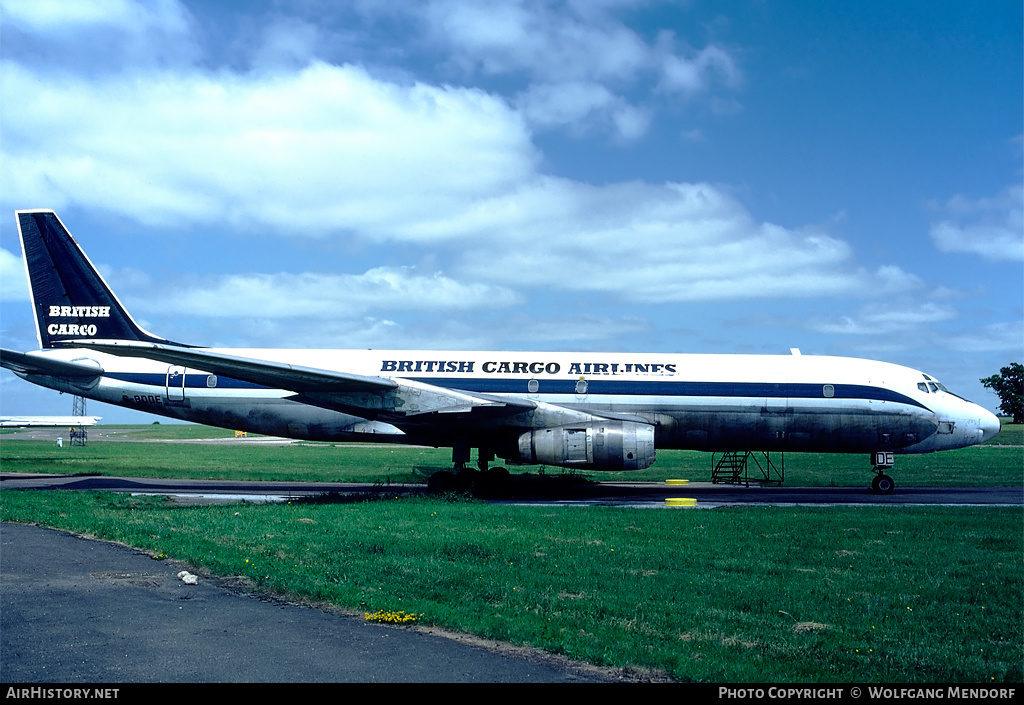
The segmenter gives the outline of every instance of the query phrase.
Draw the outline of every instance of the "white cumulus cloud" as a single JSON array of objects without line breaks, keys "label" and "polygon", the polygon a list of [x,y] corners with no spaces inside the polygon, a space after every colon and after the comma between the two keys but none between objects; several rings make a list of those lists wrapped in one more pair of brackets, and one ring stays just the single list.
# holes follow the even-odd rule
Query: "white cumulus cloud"
[{"label": "white cumulus cloud", "polygon": [[994,352],[1004,352],[1018,357],[1024,350],[1024,321],[1019,321],[993,323],[972,331],[951,337],[946,342],[947,347],[952,350],[971,353]]},{"label": "white cumulus cloud", "polygon": [[441,274],[426,276],[415,273],[408,268],[379,267],[359,275],[291,274],[287,273],[226,276],[212,286],[199,286],[162,295],[159,299],[140,303],[140,310],[162,311],[169,307],[177,312],[208,317],[222,317],[352,319],[374,311],[403,310],[465,310],[508,306],[520,302],[520,297],[510,289],[484,284],[463,284]]},{"label": "white cumulus cloud", "polygon": [[387,83],[375,80],[360,68],[316,63],[292,74],[256,74],[159,72],[84,80],[40,75],[6,62],[1,69],[5,92],[25,98],[0,107],[4,136],[1,171],[9,199],[60,206],[72,202],[129,214],[143,223],[193,222],[213,218],[239,223],[253,220],[283,230],[300,228],[313,235],[345,227],[385,232],[395,223],[434,218],[472,200],[507,188],[530,174],[537,158],[522,120],[500,100],[476,90]]},{"label": "white cumulus cloud", "polygon": [[1007,188],[995,196],[973,200],[958,195],[941,207],[947,217],[932,224],[930,231],[931,238],[940,251],[969,253],[994,261],[1024,261],[1024,185],[1018,184]]},{"label": "white cumulus cloud", "polygon": [[673,32],[662,31],[650,42],[619,19],[615,12],[627,3],[574,2],[554,3],[530,0],[506,0],[484,3],[467,0],[434,0],[404,11],[419,17],[428,40],[445,51],[448,63],[465,75],[508,76],[525,79],[529,84],[517,100],[532,123],[543,128],[563,126],[574,132],[599,126],[628,141],[644,135],[651,120],[650,111],[637,102],[636,93],[649,96],[654,88],[659,94],[688,98],[720,86],[731,87],[738,82],[741,73],[735,59],[725,48],[712,44],[699,49],[679,47]]},{"label": "white cumulus cloud", "polygon": [[[201,311],[207,294],[260,303],[269,311],[297,309],[274,300],[284,291],[318,311],[312,283],[343,290],[356,311],[402,299],[412,311],[424,297],[434,297],[442,308],[480,299],[507,306],[529,289],[603,293],[625,301],[645,303],[893,294],[921,285],[916,276],[892,265],[870,270],[856,265],[850,244],[822,229],[798,229],[756,220],[741,203],[715,184],[626,182],[594,185],[540,173],[541,156],[532,141],[531,123],[580,123],[610,117],[624,136],[643,132],[646,116],[608,87],[610,80],[633,79],[645,71],[662,76],[668,61],[677,90],[696,90],[706,73],[732,77],[736,70],[725,52],[708,48],[694,53],[695,72],[686,73],[672,37],[665,34],[650,44],[612,18],[607,7],[508,1],[491,6],[437,0],[424,10],[433,29],[443,28],[456,56],[472,56],[474,70],[539,72],[543,65],[556,82],[525,91],[524,107],[484,90],[382,78],[357,65],[313,61],[296,68],[277,61],[273,70],[237,70],[226,68],[125,66],[119,71],[77,75],[3,60],[0,74],[5,94],[20,97],[0,103],[0,178],[10,201],[59,208],[70,204],[117,213],[148,225],[221,225],[287,236],[343,237],[377,245],[431,248],[446,260],[446,276],[390,269],[327,281],[315,274],[237,276],[181,302]],[[303,56],[315,42],[299,22],[299,40],[282,42],[287,55]],[[490,26],[496,12],[509,15],[508,26]],[[573,87],[569,95],[558,93],[556,84]],[[517,46],[519,39],[531,43],[532,53]],[[168,12],[181,6],[168,2],[158,6]]]},{"label": "white cumulus cloud", "polygon": [[24,262],[21,256],[13,254],[6,249],[0,248],[0,301],[8,302],[13,301],[25,301],[29,300],[28,290]]},{"label": "white cumulus cloud", "polygon": [[825,333],[847,335],[888,335],[894,333],[916,333],[922,326],[952,320],[958,316],[954,307],[927,302],[920,304],[915,303],[891,304],[881,307],[875,306],[861,310],[857,315],[848,315],[811,321],[810,326],[813,330]]},{"label": "white cumulus cloud", "polygon": [[[604,291],[625,299],[650,303],[841,295],[870,296],[895,293],[919,286],[921,280],[892,265],[871,273],[852,265],[853,252],[846,242],[821,232],[803,232],[755,221],[739,202],[709,184],[675,184],[653,185],[635,182],[595,187],[565,180],[538,179],[531,188],[512,193],[454,221],[430,226],[451,231],[477,227],[483,219],[491,221],[487,246],[464,252],[462,269],[474,277],[490,276],[492,280],[581,291]],[[493,262],[500,261],[502,266],[494,271]]]}]

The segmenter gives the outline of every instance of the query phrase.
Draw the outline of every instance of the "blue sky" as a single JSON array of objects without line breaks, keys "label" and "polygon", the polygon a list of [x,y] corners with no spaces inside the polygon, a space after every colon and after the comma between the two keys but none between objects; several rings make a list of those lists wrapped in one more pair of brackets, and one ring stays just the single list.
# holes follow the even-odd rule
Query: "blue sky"
[{"label": "blue sky", "polygon": [[[270,2],[0,1],[0,212],[0,330],[5,348],[36,348],[13,215],[15,208],[54,207],[137,319],[160,336],[210,346],[648,351],[831,354],[887,360],[927,371],[960,394],[995,410],[999,400],[977,381],[1024,357],[1024,244],[1022,168],[1024,15],[1020,2],[803,3],[612,0],[561,1],[375,0]],[[0,406],[5,414],[69,413],[71,400],[1,373]],[[89,411],[109,421],[147,421],[143,415],[96,404]]]}]

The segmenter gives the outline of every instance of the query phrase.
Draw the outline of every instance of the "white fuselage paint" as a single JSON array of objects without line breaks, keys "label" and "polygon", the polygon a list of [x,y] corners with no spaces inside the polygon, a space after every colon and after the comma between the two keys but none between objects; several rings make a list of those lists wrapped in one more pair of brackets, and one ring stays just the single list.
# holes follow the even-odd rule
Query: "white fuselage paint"
[{"label": "white fuselage paint", "polygon": [[[1000,422],[993,414],[948,392],[921,390],[918,385],[927,378],[921,372],[893,364],[859,359],[803,355],[775,356],[675,354],[249,349],[218,349],[211,352],[368,376],[408,380],[479,394],[528,399],[538,408],[471,431],[476,440],[516,428],[558,425],[557,408],[563,407],[600,416],[641,421],[656,427],[656,447],[707,450],[772,450],[830,452],[869,452],[890,449],[897,453],[921,453],[975,445],[997,434]],[[138,358],[124,358],[82,349],[54,349],[42,353],[63,360],[94,359],[105,371],[96,385],[84,390],[67,380],[36,375],[22,376],[37,384],[103,401],[170,417],[260,433],[319,440],[446,444],[448,440],[421,432],[416,415],[365,418],[290,400],[294,393],[219,379],[205,372]]]}]

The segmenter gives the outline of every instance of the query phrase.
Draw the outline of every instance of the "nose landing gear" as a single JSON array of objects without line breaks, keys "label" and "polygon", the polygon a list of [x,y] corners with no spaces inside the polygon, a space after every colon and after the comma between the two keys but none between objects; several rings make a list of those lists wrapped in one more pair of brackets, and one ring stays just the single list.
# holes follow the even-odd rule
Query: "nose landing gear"
[{"label": "nose landing gear", "polygon": [[890,476],[879,471],[878,473],[872,481],[872,491],[881,494],[891,494],[894,490],[894,481]]},{"label": "nose landing gear", "polygon": [[893,468],[894,460],[894,454],[890,451],[879,451],[872,454],[873,472],[875,472],[875,476],[871,484],[872,491],[879,494],[889,494],[893,493],[895,485],[893,479],[883,471]]}]

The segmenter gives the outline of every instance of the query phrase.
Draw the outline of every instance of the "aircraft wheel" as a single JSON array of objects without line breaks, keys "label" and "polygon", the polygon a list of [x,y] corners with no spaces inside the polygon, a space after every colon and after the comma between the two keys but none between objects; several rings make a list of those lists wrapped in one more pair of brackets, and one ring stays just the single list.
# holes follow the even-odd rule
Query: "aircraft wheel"
[{"label": "aircraft wheel", "polygon": [[428,491],[433,494],[441,494],[455,490],[457,482],[455,474],[448,471],[440,471],[432,474],[428,480]]},{"label": "aircraft wheel", "polygon": [[503,467],[496,467],[483,472],[478,479],[474,487],[474,494],[479,497],[488,498],[497,497],[504,493],[508,484],[510,475],[507,469]]},{"label": "aircraft wheel", "polygon": [[877,493],[882,494],[891,494],[894,490],[894,482],[891,477],[882,473],[878,473],[872,481],[872,490]]},{"label": "aircraft wheel", "polygon": [[494,481],[500,482],[504,482],[508,480],[510,476],[509,471],[504,467],[496,467],[490,469],[487,474],[488,478]]},{"label": "aircraft wheel", "polygon": [[455,474],[456,488],[459,492],[470,492],[475,484],[480,475],[480,471],[473,468],[465,468]]}]

